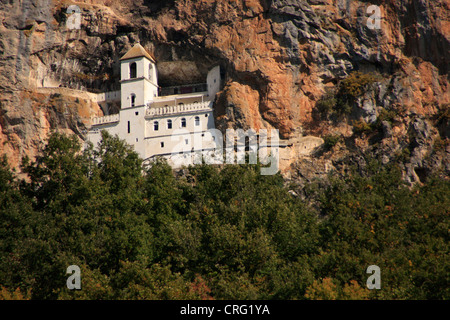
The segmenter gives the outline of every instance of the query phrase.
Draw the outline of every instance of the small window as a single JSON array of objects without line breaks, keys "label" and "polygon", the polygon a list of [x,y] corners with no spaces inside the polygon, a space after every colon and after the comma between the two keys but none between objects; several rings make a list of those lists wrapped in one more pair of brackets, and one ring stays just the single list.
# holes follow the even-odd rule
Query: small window
[{"label": "small window", "polygon": [[205,117],[208,117],[208,114],[205,114]]},{"label": "small window", "polygon": [[161,149],[162,148],[164,148],[164,142],[160,142]]},{"label": "small window", "polygon": [[131,107],[134,107],[136,102],[136,96],[137,95],[133,94],[131,96]]},{"label": "small window", "polygon": [[167,121],[167,129],[172,129],[172,120],[170,119],[168,120]]},{"label": "small window", "polygon": [[185,143],[186,145],[190,142],[189,141],[188,139],[185,139]]},{"label": "small window", "polygon": [[129,134],[131,131],[130,121],[128,121],[127,124],[127,130]]},{"label": "small window", "polygon": [[158,121],[154,121],[154,131],[158,131],[159,129],[159,122]]},{"label": "small window", "polygon": [[186,120],[187,119],[183,118],[181,120],[181,127],[186,127]]},{"label": "small window", "polygon": [[140,139],[136,138],[136,142],[140,141],[138,140]]},{"label": "small window", "polygon": [[197,116],[195,118],[195,126],[200,126],[200,118],[201,117]]},{"label": "small window", "polygon": [[138,116],[139,114],[139,112],[135,112],[135,115]]},{"label": "small window", "polygon": [[137,74],[137,67],[135,62],[132,62],[130,65],[130,76],[131,80],[132,78],[136,78]]}]

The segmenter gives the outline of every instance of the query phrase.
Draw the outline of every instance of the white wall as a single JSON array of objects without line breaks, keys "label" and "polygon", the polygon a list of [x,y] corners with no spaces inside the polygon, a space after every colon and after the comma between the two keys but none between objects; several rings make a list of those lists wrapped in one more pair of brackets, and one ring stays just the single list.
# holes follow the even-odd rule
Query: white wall
[{"label": "white wall", "polygon": [[181,103],[186,104],[196,103],[200,103],[208,100],[210,98],[205,95],[206,94],[199,93],[196,93],[192,94],[184,94],[186,95],[181,94],[161,97],[159,97],[152,101],[152,107],[156,107],[173,106],[177,105]]},{"label": "white wall", "polygon": [[112,91],[96,94],[96,101],[99,102],[106,102],[120,100],[121,96],[121,91],[119,90],[115,90],[117,91]]},{"label": "white wall", "polygon": [[143,80],[144,84],[144,102],[147,103],[148,103],[153,100],[158,96],[158,88],[153,83],[146,80]]},{"label": "white wall", "polygon": [[[120,136],[129,144],[134,145],[135,150],[143,159],[145,156],[145,106],[140,107],[132,108],[129,109],[121,110],[120,115],[121,119],[119,129],[121,133]],[[130,131],[128,134],[128,121],[130,124]]]},{"label": "white wall", "polygon": [[135,106],[141,105],[145,105],[145,101],[144,88],[145,88],[144,83],[145,80],[140,79],[130,80],[121,83],[121,109],[130,108],[131,106],[131,94],[136,94]]},{"label": "white wall", "polygon": [[[208,143],[208,139],[212,141],[211,136],[206,131],[214,128],[213,111],[205,111],[186,115],[172,115],[149,119],[146,122],[146,158],[159,154],[169,153],[183,151],[191,151],[193,147],[194,150],[212,147],[211,143]],[[200,126],[195,126],[195,118],[197,115],[200,120]],[[158,131],[154,130],[154,121],[158,121],[159,126]],[[186,118],[186,127],[181,127],[181,119]],[[167,128],[168,119],[172,120],[172,129]],[[162,141],[165,147],[160,146]],[[187,138],[188,143],[184,143]],[[199,143],[201,144],[194,144],[194,142]]]},{"label": "white wall", "polygon": [[[189,130],[191,132],[198,131],[202,131],[206,130],[211,127],[211,121],[213,124],[213,119],[212,112],[200,112],[195,114],[183,115],[170,115],[168,116],[149,119],[147,121],[147,131],[146,137],[158,136],[172,134],[174,129],[182,129],[181,124],[181,119],[184,118],[186,119],[186,125],[185,129]],[[153,123],[156,121],[160,122],[159,123],[159,131],[154,131]],[[172,120],[172,129],[167,129],[167,120]],[[199,117],[200,122],[200,126],[195,126],[195,117]]]},{"label": "white wall", "polygon": [[209,71],[207,75],[207,82],[208,94],[211,99],[213,99],[216,93],[220,91],[221,85],[220,66],[216,66]]},{"label": "white wall", "polygon": [[[121,61],[121,80],[126,80],[130,79],[130,64],[134,62],[136,63],[137,72],[136,73],[136,78],[146,78],[152,82],[156,85],[158,84],[157,74],[157,70],[156,66],[153,62],[148,59],[144,57],[138,57],[138,58],[123,60],[125,61]],[[149,65],[152,65],[151,74],[149,72]]]},{"label": "white wall", "polygon": [[93,144],[96,149],[101,140],[101,130],[104,130],[103,129],[107,131],[112,135],[116,134],[117,130],[118,122],[113,122],[115,123],[110,123],[102,125],[96,126],[95,127],[90,129],[87,135],[87,140],[93,143]]},{"label": "white wall", "polygon": [[[131,94],[135,94],[136,98],[135,105],[144,105],[153,100],[158,93],[157,74],[156,65],[146,58],[144,57],[126,60],[121,62],[121,103],[122,109],[131,107]],[[136,63],[136,78],[130,80],[130,64],[134,62]],[[153,64],[151,77],[149,77],[149,65]]]},{"label": "white wall", "polygon": [[[100,142],[101,136],[100,131],[104,129],[108,131],[112,135],[117,135],[127,143],[134,146],[134,150],[143,158],[145,157],[145,117],[145,106],[140,106],[142,107],[128,108],[120,110],[119,117],[120,121],[96,126],[89,131],[88,136],[88,140],[92,142],[96,146]],[[130,132],[128,132],[128,121],[130,124]]]},{"label": "white wall", "polygon": [[[157,70],[156,65],[152,62],[149,60],[145,59],[145,67],[144,65],[145,71],[145,77],[157,86],[158,85]],[[152,66],[151,71],[149,67],[149,66],[151,65]]]}]

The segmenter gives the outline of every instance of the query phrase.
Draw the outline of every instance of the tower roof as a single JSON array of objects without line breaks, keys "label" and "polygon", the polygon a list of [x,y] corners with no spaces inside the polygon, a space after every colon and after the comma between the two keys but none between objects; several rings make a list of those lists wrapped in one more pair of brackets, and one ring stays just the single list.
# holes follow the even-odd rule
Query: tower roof
[{"label": "tower roof", "polygon": [[138,43],[134,45],[120,60],[124,60],[136,58],[141,57],[145,57],[154,62],[155,62],[154,58],[144,49],[140,43]]}]

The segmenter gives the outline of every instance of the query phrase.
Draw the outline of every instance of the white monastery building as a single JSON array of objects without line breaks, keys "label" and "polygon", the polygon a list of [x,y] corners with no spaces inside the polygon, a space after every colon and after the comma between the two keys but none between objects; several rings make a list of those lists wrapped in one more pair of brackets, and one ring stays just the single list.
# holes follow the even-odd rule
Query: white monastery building
[{"label": "white monastery building", "polygon": [[[206,83],[162,88],[158,84],[158,74],[155,61],[147,51],[138,43],[131,48],[120,60],[121,74],[121,81],[120,99],[121,107],[119,113],[92,118],[92,126],[88,133],[87,137],[96,147],[101,138],[101,131],[106,130],[112,135],[117,135],[131,145],[145,161],[149,161],[158,156],[166,157],[171,164],[176,166],[177,157],[190,157],[197,152],[207,152],[215,149],[219,142],[217,137],[213,134],[214,130],[213,104],[215,95],[221,88],[220,65],[213,68],[208,72]],[[115,92],[116,99],[120,92]]]}]

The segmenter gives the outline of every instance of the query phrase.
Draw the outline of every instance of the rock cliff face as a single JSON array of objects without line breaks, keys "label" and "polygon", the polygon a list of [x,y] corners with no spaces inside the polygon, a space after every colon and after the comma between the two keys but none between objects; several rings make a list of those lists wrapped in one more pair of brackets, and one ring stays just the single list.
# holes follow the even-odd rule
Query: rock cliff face
[{"label": "rock cliff face", "polygon": [[[293,142],[282,167],[290,176],[302,176],[301,170],[311,170],[301,164],[305,162],[296,142],[302,134],[323,137],[333,135],[341,138],[331,150],[312,153],[313,159],[328,163],[327,170],[340,167],[344,158],[353,163],[360,153],[369,152],[389,163],[401,153],[410,153],[403,164],[406,178],[414,183],[438,168],[448,175],[449,169],[449,104],[450,97],[448,72],[450,47],[449,0],[388,0],[371,2],[343,0],[236,0],[120,1],[112,0],[88,1],[13,0],[0,3],[0,93],[1,148],[15,166],[23,155],[33,156],[40,143],[52,129],[78,133],[81,137],[92,115],[101,114],[101,108],[82,91],[99,92],[119,89],[119,58],[136,42],[143,44],[157,59],[160,84],[164,86],[204,81],[208,68],[220,64],[224,75],[224,88],[216,97],[216,126],[223,130],[227,128],[277,128],[282,138]],[[318,103],[325,95],[336,91],[342,81],[355,71],[377,74],[377,80],[352,102],[344,119],[316,117]],[[67,22],[71,18],[67,9],[73,3],[81,10],[80,29],[69,29]],[[377,6],[381,15],[379,30],[368,28],[375,21],[369,8],[372,4]],[[357,134],[353,120],[378,128],[379,134],[363,130],[362,135]],[[393,115],[386,120],[386,111]]]}]

